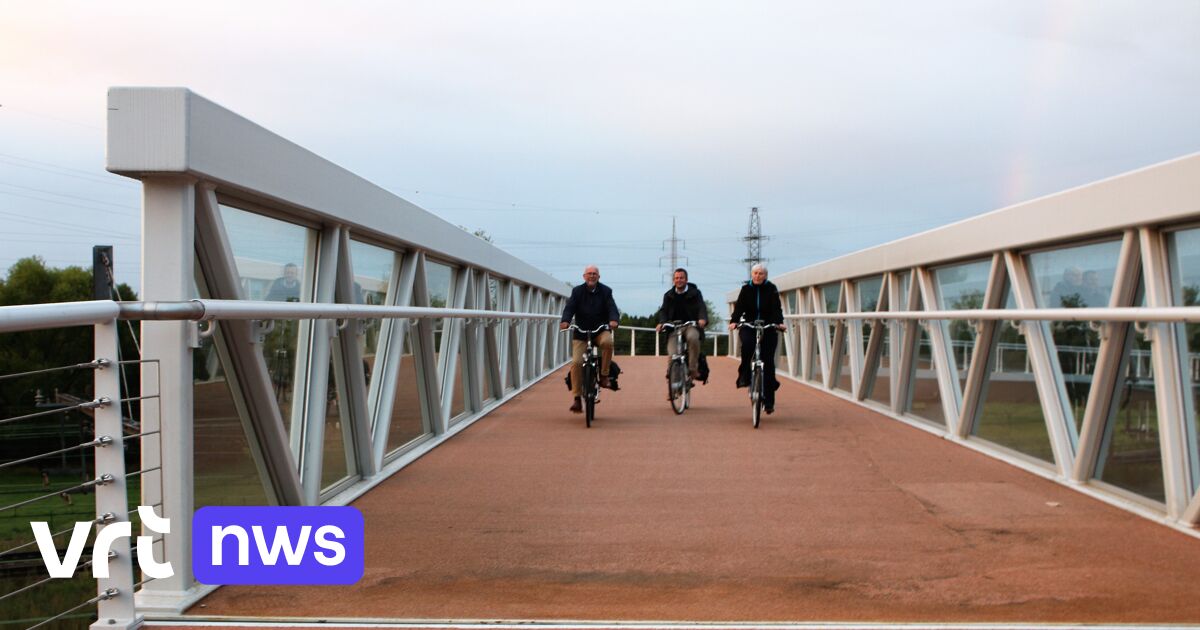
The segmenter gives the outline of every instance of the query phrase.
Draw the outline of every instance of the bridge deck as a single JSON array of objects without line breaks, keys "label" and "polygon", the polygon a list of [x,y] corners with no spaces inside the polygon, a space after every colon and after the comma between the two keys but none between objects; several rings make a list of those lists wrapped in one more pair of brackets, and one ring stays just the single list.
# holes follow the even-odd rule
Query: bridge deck
[{"label": "bridge deck", "polygon": [[364,579],[350,587],[223,587],[188,612],[196,616],[343,618],[865,622],[1200,622],[1196,583],[1200,570],[1200,541],[805,386],[785,381],[779,393],[779,411],[753,431],[743,390],[732,389],[734,362],[714,360],[712,382],[696,391],[694,408],[677,418],[664,399],[663,359],[623,358],[622,391],[604,394],[593,429],[565,409],[570,401],[559,374],[541,382],[356,501],[367,520],[367,564]]}]

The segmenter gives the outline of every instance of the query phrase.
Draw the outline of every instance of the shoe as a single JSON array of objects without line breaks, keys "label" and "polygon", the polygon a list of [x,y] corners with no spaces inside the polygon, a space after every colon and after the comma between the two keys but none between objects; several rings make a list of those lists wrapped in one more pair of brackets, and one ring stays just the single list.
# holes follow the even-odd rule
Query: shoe
[{"label": "shoe", "polygon": [[689,378],[693,380],[698,380],[700,376],[699,371],[691,371],[689,375]]},{"label": "shoe", "polygon": [[776,380],[773,385],[773,390],[777,391],[780,387],[781,383],[780,382]]},{"label": "shoe", "polygon": [[773,405],[765,405],[764,408],[765,413],[769,415],[774,413],[774,409]]},{"label": "shoe", "polygon": [[580,397],[575,397],[573,403],[570,408],[571,413],[582,413],[582,402]]},{"label": "shoe", "polygon": [[736,382],[736,388],[743,388],[748,387],[748,381],[744,379],[739,377]]},{"label": "shoe", "polygon": [[602,388],[609,388],[611,384],[608,376],[601,375],[599,378],[599,386]]}]

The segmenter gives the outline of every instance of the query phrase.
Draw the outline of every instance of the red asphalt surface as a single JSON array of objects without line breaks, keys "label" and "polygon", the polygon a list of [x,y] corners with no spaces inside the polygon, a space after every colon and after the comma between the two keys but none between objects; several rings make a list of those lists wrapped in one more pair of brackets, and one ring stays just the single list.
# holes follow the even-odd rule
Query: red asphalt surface
[{"label": "red asphalt surface", "polygon": [[353,502],[366,517],[366,571],[353,586],[306,587],[224,586],[188,611],[188,615],[326,619],[728,621],[831,622],[1200,623],[1200,540],[1116,508],[938,437],[797,383],[783,380],[776,412],[753,430],[745,390],[734,390],[735,361],[715,358],[711,383],[695,389],[693,409],[676,417],[665,399],[664,358],[622,358],[621,392],[603,392],[593,428],[567,410],[570,400],[559,370]]}]

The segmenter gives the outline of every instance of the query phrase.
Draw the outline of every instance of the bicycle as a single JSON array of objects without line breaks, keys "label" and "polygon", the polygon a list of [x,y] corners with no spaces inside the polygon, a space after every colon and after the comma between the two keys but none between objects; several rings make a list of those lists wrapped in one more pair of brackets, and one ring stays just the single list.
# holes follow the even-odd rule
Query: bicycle
[{"label": "bicycle", "polygon": [[681,415],[686,409],[690,408],[690,391],[693,385],[688,368],[688,350],[685,332],[688,327],[697,325],[695,321],[681,322],[662,323],[663,328],[671,328],[676,337],[676,351],[669,360],[667,377],[668,383],[668,392],[671,405],[676,415]]},{"label": "bicycle", "polygon": [[585,409],[585,419],[586,427],[590,428],[594,417],[595,404],[599,401],[600,356],[598,347],[593,344],[593,336],[609,328],[608,324],[603,324],[594,330],[590,331],[581,328],[573,323],[563,331],[577,331],[586,335],[586,347],[583,357],[580,388]]},{"label": "bicycle", "polygon": [[752,422],[755,429],[759,428],[763,404],[764,377],[763,370],[764,365],[760,355],[761,342],[764,330],[774,326],[765,325],[763,320],[755,320],[751,323],[739,322],[738,328],[747,327],[755,329],[755,338],[754,359],[751,365],[751,376],[749,388],[749,394],[752,406]]}]

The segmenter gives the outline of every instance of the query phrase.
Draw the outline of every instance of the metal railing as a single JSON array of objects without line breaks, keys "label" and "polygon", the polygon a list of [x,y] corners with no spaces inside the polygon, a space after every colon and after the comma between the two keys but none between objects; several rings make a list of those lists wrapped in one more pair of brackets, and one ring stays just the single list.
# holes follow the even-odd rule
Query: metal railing
[{"label": "metal railing", "polygon": [[[644,340],[641,348],[651,344],[653,356],[664,356],[666,351],[667,336],[650,327],[623,326],[617,329],[617,334],[622,337],[621,331],[629,331],[628,339],[614,339],[614,350],[621,355],[627,347],[629,356],[639,356],[639,351],[638,339]],[[702,351],[709,356],[719,356],[722,343],[728,349],[729,336],[728,332],[715,330],[711,327],[704,331],[705,339],[702,343]],[[641,354],[650,355],[651,350],[643,350]]]},{"label": "metal railing", "polygon": [[[86,363],[34,370],[0,377],[2,381],[68,370],[92,370],[95,397],[74,404],[0,419],[0,426],[42,421],[57,414],[88,411],[95,417],[93,435],[87,440],[58,449],[24,454],[0,464],[0,473],[51,457],[84,451],[94,453],[93,476],[86,481],[0,506],[0,514],[16,515],[19,508],[87,491],[95,495],[94,522],[98,529],[130,520],[128,480],[151,473],[162,473],[161,467],[125,472],[126,442],[160,434],[160,430],[129,432],[131,422],[121,416],[122,403],[154,401],[161,394],[123,395],[118,370],[122,365],[140,361],[120,361],[117,334],[119,320],[165,320],[208,321],[306,319],[344,320],[367,319],[418,320],[435,318],[460,319],[487,327],[557,321],[557,314],[446,308],[213,300],[195,300],[182,302],[122,302],[100,301],[0,307],[0,334],[91,324],[95,333],[95,360]],[[35,628],[72,616],[94,604],[101,623],[114,628],[135,628],[142,622],[134,603],[134,591],[149,580],[135,582],[134,556],[128,539],[116,541],[107,559],[93,558],[79,564],[77,571],[87,570],[97,561],[108,561],[110,578],[97,579],[96,596],[62,611],[54,611],[30,627]],[[0,602],[33,593],[56,578],[43,578],[0,596]],[[36,539],[0,551],[0,560],[20,554],[25,558]],[[74,533],[74,527],[50,533],[53,540]],[[155,544],[188,529],[177,526],[171,534],[155,537]],[[196,330],[201,335],[213,332]],[[162,508],[161,502],[150,507]]]},{"label": "metal railing", "polygon": [[[6,333],[90,322],[94,324],[94,361],[0,376],[0,381],[12,381],[73,370],[91,370],[94,399],[0,419],[0,425],[15,427],[19,422],[36,428],[55,416],[76,413],[82,431],[87,415],[92,419],[90,439],[57,449],[21,454],[0,464],[0,472],[6,473],[41,462],[43,486],[52,490],[0,505],[0,517],[32,521],[52,515],[54,510],[32,514],[22,509],[60,498],[64,505],[76,505],[75,497],[94,495],[93,521],[97,534],[113,524],[129,522],[129,481],[136,477],[139,488],[145,482],[140,478],[153,470],[126,471],[126,440],[139,440],[149,434],[141,432],[129,434],[133,421],[122,417],[122,403],[158,398],[156,394],[131,397],[122,393],[120,370],[126,365],[140,362],[120,360],[117,320],[104,317],[115,313],[115,304],[75,303],[0,308],[0,320]],[[97,595],[61,611],[52,611],[28,628],[39,628],[54,622],[75,618],[81,611],[95,604],[97,617],[115,628],[131,628],[140,623],[134,609],[133,555],[128,538],[116,539],[105,558],[92,557],[77,566],[76,571],[88,570],[97,562],[108,563],[110,577],[97,579]],[[24,571],[50,551],[41,548],[48,543],[56,554],[63,554],[57,541],[65,534],[78,535],[76,526],[52,532],[46,527],[47,538],[31,540],[0,550],[0,563],[9,565],[6,569]],[[80,474],[84,474],[89,454],[91,461],[90,479],[55,489],[45,462],[52,457],[64,462],[68,454],[79,454]],[[48,576],[0,595],[0,606],[15,604],[20,596],[32,597],[56,579]],[[37,545],[40,555],[27,551]]]}]

